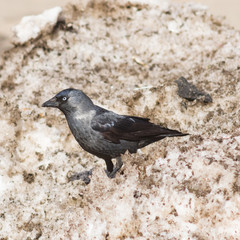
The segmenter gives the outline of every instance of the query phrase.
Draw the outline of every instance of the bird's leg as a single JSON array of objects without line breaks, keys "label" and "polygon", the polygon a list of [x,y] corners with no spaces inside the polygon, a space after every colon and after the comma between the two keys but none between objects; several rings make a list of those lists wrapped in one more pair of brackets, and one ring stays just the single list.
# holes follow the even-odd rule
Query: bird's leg
[{"label": "bird's leg", "polygon": [[123,164],[121,157],[117,157],[116,160],[117,160],[116,164],[115,169],[117,169],[117,171],[120,170]]},{"label": "bird's leg", "polygon": [[92,169],[88,171],[84,171],[79,173],[75,173],[69,177],[68,178],[69,181],[80,180],[82,180],[85,184],[89,184],[91,180],[90,180],[89,176],[93,175],[92,174],[93,168]]},{"label": "bird's leg", "polygon": [[116,160],[116,164],[114,168],[113,168],[111,172],[108,171],[108,167],[107,170],[105,171],[108,177],[110,178],[114,178],[116,174],[121,168],[123,164],[122,161],[121,157],[117,157]]},{"label": "bird's leg", "polygon": [[106,158],[105,160],[104,158],[107,167],[106,172],[106,173],[109,172],[109,173],[113,171],[113,168],[114,166],[111,160],[111,158]]}]

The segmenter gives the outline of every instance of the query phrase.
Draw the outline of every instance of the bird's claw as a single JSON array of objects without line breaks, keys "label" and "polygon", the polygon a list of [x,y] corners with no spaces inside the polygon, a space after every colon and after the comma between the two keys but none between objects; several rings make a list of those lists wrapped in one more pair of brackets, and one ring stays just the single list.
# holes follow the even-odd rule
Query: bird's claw
[{"label": "bird's claw", "polygon": [[123,164],[121,160],[122,159],[118,160],[117,161],[116,166],[114,168],[112,172],[109,172],[106,168],[105,171],[106,173],[109,178],[115,178],[116,174],[121,168]]},{"label": "bird's claw", "polygon": [[118,172],[113,170],[112,172],[110,172],[106,169],[105,168],[105,172],[109,178],[115,178],[115,176],[116,174]]}]

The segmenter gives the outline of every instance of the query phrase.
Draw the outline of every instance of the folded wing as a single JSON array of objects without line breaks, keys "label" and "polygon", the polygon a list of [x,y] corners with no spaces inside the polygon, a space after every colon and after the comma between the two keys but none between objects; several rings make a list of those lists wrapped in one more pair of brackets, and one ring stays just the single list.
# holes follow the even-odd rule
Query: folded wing
[{"label": "folded wing", "polygon": [[103,112],[102,114],[96,115],[92,121],[91,125],[93,129],[100,132],[106,140],[116,144],[121,142],[119,140],[137,141],[150,140],[156,141],[162,139],[166,137],[180,136],[187,135],[175,130],[171,130],[149,122],[149,118],[143,118],[131,116],[118,115],[112,112]]}]

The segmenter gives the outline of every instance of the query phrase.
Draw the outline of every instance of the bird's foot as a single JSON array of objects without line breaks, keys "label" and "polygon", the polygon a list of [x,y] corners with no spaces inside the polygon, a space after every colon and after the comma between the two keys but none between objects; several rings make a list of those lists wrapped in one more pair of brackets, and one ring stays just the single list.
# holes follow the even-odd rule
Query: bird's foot
[{"label": "bird's foot", "polygon": [[68,178],[69,181],[80,180],[82,180],[85,184],[89,184],[91,180],[90,177],[92,175],[93,169],[92,169],[88,171],[84,171],[79,173],[75,173],[69,177]]},{"label": "bird's foot", "polygon": [[113,170],[113,171],[110,172],[106,169],[105,171],[108,177],[111,178],[115,178],[116,174],[121,168],[123,164],[121,158],[122,157],[117,157],[116,159],[117,161],[115,166]]}]

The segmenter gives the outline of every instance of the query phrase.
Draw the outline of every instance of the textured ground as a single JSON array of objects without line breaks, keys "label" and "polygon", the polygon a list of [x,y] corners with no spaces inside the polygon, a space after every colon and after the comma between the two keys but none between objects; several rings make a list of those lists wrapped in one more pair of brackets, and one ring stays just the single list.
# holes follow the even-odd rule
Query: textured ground
[{"label": "textured ground", "polygon": [[[240,239],[240,129],[240,81],[240,34],[221,20],[209,14],[204,7],[197,5],[176,5],[161,1],[118,1],[92,1],[76,5],[68,5],[63,11],[66,21],[65,25],[59,24],[49,33],[42,34],[37,38],[6,52],[1,60],[0,127],[0,239]],[[191,136],[164,140],[146,147],[136,154],[123,156],[124,166],[121,173],[114,179],[108,179],[104,172],[104,162],[82,150],[71,135],[63,115],[55,109],[45,109],[40,107],[42,103],[59,91],[69,87],[79,88],[89,95],[96,103],[119,113],[149,117],[154,122],[191,134]],[[200,101],[190,102],[179,97],[175,80],[182,76],[211,95],[213,102],[207,104]],[[86,186],[81,181],[68,182],[67,178],[71,173],[89,169],[96,165],[90,184]]]}]

